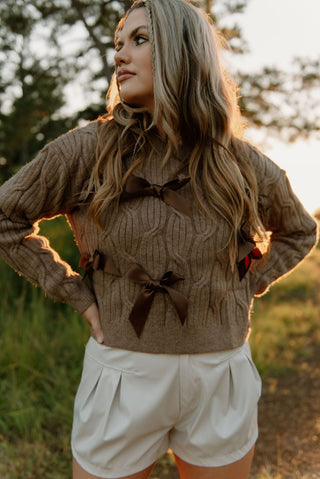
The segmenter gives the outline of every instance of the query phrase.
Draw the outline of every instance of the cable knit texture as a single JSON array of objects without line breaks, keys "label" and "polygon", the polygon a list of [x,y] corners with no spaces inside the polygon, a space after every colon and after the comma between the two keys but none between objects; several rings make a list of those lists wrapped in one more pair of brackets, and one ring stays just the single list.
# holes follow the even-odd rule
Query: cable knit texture
[{"label": "cable knit texture", "polygon": [[[273,282],[296,266],[308,253],[316,241],[316,224],[294,195],[284,172],[270,160],[253,147],[249,148],[248,158],[257,175],[261,215],[265,228],[271,232],[271,252],[261,268],[252,268],[240,282],[237,267],[231,266],[226,246],[230,231],[228,225],[217,214],[214,222],[202,212],[193,195],[190,184],[186,184],[178,192],[190,206],[192,213],[191,217],[179,211],[155,196],[140,197],[121,202],[118,211],[106,211],[103,231],[87,221],[87,206],[77,206],[79,195],[89,177],[95,161],[96,135],[96,123],[92,122],[85,127],[74,130],[49,143],[34,160],[25,166],[0,188],[0,253],[15,270],[40,287],[54,300],[68,303],[82,314],[94,300],[98,303],[106,345],[136,351],[158,353],[198,353],[230,349],[240,346],[246,340],[250,327],[250,308],[254,294],[262,294]],[[38,235],[37,221],[62,214],[67,216],[81,254],[93,255],[96,250],[111,257],[121,276],[99,270],[92,272],[92,288],[52,250],[47,240]],[[126,274],[133,264],[139,264],[155,282],[171,270],[185,279],[176,282],[173,287],[188,299],[187,320],[182,325],[170,296],[162,291],[156,291],[142,335],[138,337],[128,318],[142,289],[141,285],[129,279]],[[162,185],[173,179],[180,166],[179,158],[172,158],[166,168],[161,168],[164,144],[156,138],[150,155],[135,173],[152,184]]]}]

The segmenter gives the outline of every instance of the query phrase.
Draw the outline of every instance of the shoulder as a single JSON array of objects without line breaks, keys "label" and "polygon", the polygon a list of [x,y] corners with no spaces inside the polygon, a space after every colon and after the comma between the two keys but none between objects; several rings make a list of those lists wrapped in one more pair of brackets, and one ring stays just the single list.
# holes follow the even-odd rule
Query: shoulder
[{"label": "shoulder", "polygon": [[253,170],[257,181],[258,187],[262,187],[268,189],[268,186],[272,187],[272,185],[280,180],[286,176],[286,172],[283,170],[273,161],[258,148],[254,145],[247,141],[243,140],[237,140],[237,149],[239,149],[241,153],[244,157],[245,161],[249,163],[249,167]]},{"label": "shoulder", "polygon": [[83,127],[74,129],[64,134],[50,142],[39,152],[33,160],[22,166],[18,172],[2,185],[1,192],[5,196],[9,190],[12,196],[14,191],[22,192],[23,191],[39,190],[63,191],[65,187],[81,189],[83,184],[91,173],[95,161],[96,137],[96,126],[94,121]]},{"label": "shoulder", "polygon": [[83,156],[89,156],[94,155],[97,143],[97,121],[93,121],[82,127],[78,127],[65,133],[49,143],[45,146],[44,151],[49,150],[56,153],[60,157],[69,157],[82,155]]}]

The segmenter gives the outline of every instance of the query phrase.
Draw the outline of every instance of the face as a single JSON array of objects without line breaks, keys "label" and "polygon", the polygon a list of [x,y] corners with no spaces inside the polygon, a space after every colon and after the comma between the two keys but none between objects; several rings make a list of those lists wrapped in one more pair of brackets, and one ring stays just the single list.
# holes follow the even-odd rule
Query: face
[{"label": "face", "polygon": [[144,8],[139,8],[132,11],[128,16],[121,31],[117,34],[115,59],[116,67],[116,73],[121,100],[131,105],[139,107],[145,107],[151,114],[153,111],[154,100],[153,77],[151,47],[147,27],[147,20]]}]

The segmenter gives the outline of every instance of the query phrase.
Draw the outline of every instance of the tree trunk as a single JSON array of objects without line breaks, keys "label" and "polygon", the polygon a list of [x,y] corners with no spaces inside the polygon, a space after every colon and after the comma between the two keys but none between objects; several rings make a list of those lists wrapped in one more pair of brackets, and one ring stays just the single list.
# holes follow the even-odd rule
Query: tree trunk
[{"label": "tree trunk", "polygon": [[78,0],[71,0],[71,4],[77,13],[79,18],[84,25],[95,47],[98,49],[103,66],[104,73],[109,82],[113,71],[113,69],[108,63],[106,53],[105,55],[106,50],[106,46],[98,37],[94,32],[94,28],[89,25],[83,12],[81,2]]}]

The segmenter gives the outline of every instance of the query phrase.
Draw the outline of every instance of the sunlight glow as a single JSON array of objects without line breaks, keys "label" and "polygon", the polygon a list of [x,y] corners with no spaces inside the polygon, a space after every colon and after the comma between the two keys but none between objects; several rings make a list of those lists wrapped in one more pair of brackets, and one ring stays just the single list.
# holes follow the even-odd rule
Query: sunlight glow
[{"label": "sunlight glow", "polygon": [[[319,25],[320,11],[320,0],[267,0],[249,0],[245,14],[239,16],[239,23],[249,46],[250,52],[239,59],[239,68],[249,71],[256,70],[265,65],[274,66],[281,68],[290,68],[293,59],[300,56],[304,58],[319,59],[320,31]],[[319,133],[309,140],[299,140],[292,144],[283,143],[271,137],[261,144],[263,151],[275,161],[282,168],[286,170],[294,190],[309,212],[313,213],[320,208],[320,193],[319,189],[320,167],[320,137]]]}]

